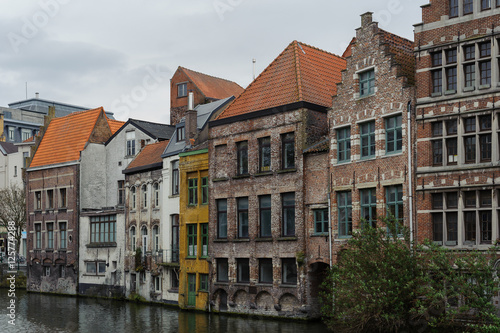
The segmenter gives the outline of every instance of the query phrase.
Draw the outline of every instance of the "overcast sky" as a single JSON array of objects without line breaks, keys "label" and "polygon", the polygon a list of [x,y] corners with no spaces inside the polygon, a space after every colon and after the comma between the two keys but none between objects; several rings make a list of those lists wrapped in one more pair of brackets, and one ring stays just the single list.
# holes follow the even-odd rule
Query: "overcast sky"
[{"label": "overcast sky", "polygon": [[429,0],[181,0],[50,0],[28,1],[0,0],[0,107],[26,98],[26,81],[28,99],[39,92],[41,98],[92,108],[102,106],[108,111],[114,112],[116,119],[123,120],[133,118],[165,123],[169,122],[169,84],[171,76],[179,66],[234,81],[244,88],[252,81],[252,58],[256,59],[256,72],[257,76],[291,41],[296,40],[341,55],[360,24],[360,14],[371,10],[382,29],[413,40],[413,24],[421,22],[421,6]]}]

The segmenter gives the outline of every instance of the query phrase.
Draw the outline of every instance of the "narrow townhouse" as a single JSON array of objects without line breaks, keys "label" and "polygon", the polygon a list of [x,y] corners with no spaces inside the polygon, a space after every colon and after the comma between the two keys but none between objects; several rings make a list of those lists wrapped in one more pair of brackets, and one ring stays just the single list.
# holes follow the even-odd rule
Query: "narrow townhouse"
[{"label": "narrow townhouse", "polygon": [[[500,212],[500,163],[500,125],[499,121],[500,93],[500,0],[434,0],[422,7],[422,23],[415,25],[415,51],[417,74],[416,129],[418,154],[416,174],[417,236],[419,242],[428,239],[449,249],[458,250],[484,250],[500,242],[499,216]],[[498,295],[494,300],[498,307]]]},{"label": "narrow townhouse", "polygon": [[80,201],[79,294],[90,296],[113,297],[128,297],[130,283],[127,274],[129,268],[126,264],[130,254],[128,249],[126,236],[129,229],[126,225],[127,221],[126,198],[126,176],[123,172],[136,157],[143,148],[156,142],[168,140],[173,131],[172,126],[134,119],[130,119],[126,122],[109,120],[110,124],[113,129],[113,135],[104,143],[89,143],[81,153],[80,163],[81,167],[80,180],[83,185],[80,192]]},{"label": "narrow townhouse", "polygon": [[[321,143],[328,135],[327,111],[330,107],[346,63],[343,58],[294,40],[246,89],[237,99],[210,124],[209,153],[209,203],[210,207],[208,256],[210,261],[210,303],[212,311],[268,315],[273,316],[317,317],[317,292],[312,285],[328,260],[328,242],[325,243],[324,230],[320,230],[321,238],[311,238],[313,225],[312,216],[317,209],[323,213],[327,206],[327,184],[311,183],[322,187],[315,193],[308,190],[306,167],[312,167],[311,174],[317,173],[321,179],[328,180],[326,155],[319,154]],[[322,254],[318,255],[318,245],[324,245]],[[308,246],[319,239],[318,244]]]},{"label": "narrow townhouse", "polygon": [[331,204],[333,251],[335,257],[356,229],[361,229],[365,225],[375,227],[383,227],[380,217],[393,217],[399,223],[412,229],[410,215],[412,163],[409,156],[412,147],[410,110],[414,103],[414,93],[415,89],[413,43],[409,40],[380,29],[377,22],[373,22],[371,11],[361,15],[361,26],[356,31],[356,35],[346,52],[347,68],[343,73],[332,108],[329,112],[330,138]]},{"label": "narrow townhouse", "polygon": [[170,125],[177,125],[185,115],[188,108],[188,93],[193,92],[193,105],[196,106],[213,102],[219,100],[225,99],[232,96],[238,97],[244,89],[236,83],[225,79],[202,73],[180,66],[179,66],[171,78],[170,87]]},{"label": "narrow townhouse", "polygon": [[[162,154],[163,162],[162,176],[164,185],[162,190],[163,196],[161,227],[163,231],[162,236],[163,262],[161,263],[166,271],[164,275],[163,287],[163,298],[164,302],[178,304],[181,297],[182,306],[188,307],[187,302],[179,293],[180,263],[180,242],[182,238],[184,248],[182,256],[187,257],[186,236],[186,221],[193,221],[190,217],[183,219],[182,229],[180,225],[180,212],[189,213],[194,210],[197,204],[186,205],[186,193],[183,193],[183,198],[181,203],[181,191],[188,188],[188,180],[181,181],[180,154],[192,148],[191,140],[186,135],[188,126],[186,122],[187,116],[180,119],[166,149]],[[207,122],[229,105],[234,100],[234,96],[211,102],[211,103],[197,105],[195,109],[196,115],[196,128],[191,128],[199,134],[191,134],[191,138],[195,138],[201,142],[206,141],[208,133]],[[181,278],[182,284],[181,290],[186,289],[188,276],[184,273]],[[206,309],[206,300],[197,301],[200,309]],[[197,256],[190,255],[189,261],[183,260],[182,264],[191,263]],[[191,160],[206,156],[196,156],[191,157],[184,157]],[[191,288],[193,288],[193,277],[191,277]],[[201,208],[205,208],[207,204],[201,204]],[[197,166],[191,172],[197,172]],[[180,237],[181,228],[184,234]],[[184,173],[188,170],[183,166]],[[190,164],[189,168],[193,168]],[[192,272],[189,274],[197,274]]]},{"label": "narrow townhouse", "polygon": [[160,222],[161,212],[162,162],[161,155],[169,141],[162,141],[145,146],[137,156],[124,171],[127,189],[126,193],[127,203],[126,226],[129,248],[127,252],[125,269],[128,273],[126,279],[130,289],[127,290],[127,295],[138,294],[146,300],[158,302],[162,300],[162,294],[163,268],[158,264],[162,262],[161,230]]},{"label": "narrow townhouse", "polygon": [[78,293],[79,271],[79,227],[80,205],[79,196],[81,187],[80,176],[80,154],[88,144],[105,142],[116,129],[110,122],[103,109],[99,108],[91,110],[73,113],[64,117],[52,119],[46,126],[37,141],[34,154],[26,171],[27,237],[28,291],[35,291],[74,294]]}]

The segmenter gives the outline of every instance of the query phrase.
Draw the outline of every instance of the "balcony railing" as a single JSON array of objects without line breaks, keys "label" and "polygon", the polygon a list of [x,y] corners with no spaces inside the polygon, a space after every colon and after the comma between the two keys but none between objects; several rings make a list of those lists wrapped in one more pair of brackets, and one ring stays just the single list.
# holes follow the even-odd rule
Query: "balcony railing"
[{"label": "balcony railing", "polygon": [[152,256],[156,262],[156,263],[161,264],[172,264],[179,263],[179,251],[178,247],[173,249],[161,250],[152,252]]}]

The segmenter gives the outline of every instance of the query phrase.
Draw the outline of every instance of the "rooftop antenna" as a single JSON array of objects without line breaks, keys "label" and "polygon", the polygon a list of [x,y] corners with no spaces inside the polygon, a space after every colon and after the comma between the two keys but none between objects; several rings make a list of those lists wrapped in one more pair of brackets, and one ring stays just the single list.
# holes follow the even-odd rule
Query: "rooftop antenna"
[{"label": "rooftop antenna", "polygon": [[255,80],[255,67],[256,59],[254,58],[252,59],[253,65],[253,80]]}]

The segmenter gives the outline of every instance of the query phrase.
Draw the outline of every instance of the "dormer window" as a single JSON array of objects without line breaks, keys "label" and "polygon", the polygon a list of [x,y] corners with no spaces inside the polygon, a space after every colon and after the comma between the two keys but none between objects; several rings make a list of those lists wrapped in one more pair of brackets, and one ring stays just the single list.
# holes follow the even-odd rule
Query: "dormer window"
[{"label": "dormer window", "polygon": [[179,127],[178,129],[177,127],[176,134],[177,138],[177,142],[181,142],[181,141],[185,140],[185,128],[183,127]]},{"label": "dormer window", "polygon": [[127,156],[134,156],[135,154],[135,132],[133,131],[131,131],[126,133],[126,139],[127,147],[126,145],[127,152]]},{"label": "dormer window", "polygon": [[182,83],[177,85],[178,91],[178,96],[176,97],[183,97],[187,96],[187,83]]}]

